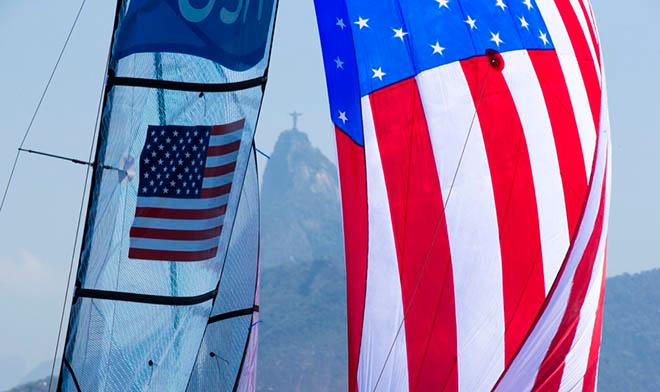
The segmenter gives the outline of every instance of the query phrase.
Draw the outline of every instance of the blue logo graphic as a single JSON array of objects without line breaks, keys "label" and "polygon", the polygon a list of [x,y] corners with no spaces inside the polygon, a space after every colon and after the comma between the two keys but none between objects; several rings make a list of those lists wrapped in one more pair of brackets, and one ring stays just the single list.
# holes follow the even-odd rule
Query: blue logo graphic
[{"label": "blue logo graphic", "polygon": [[265,56],[275,0],[132,0],[126,14],[118,28],[114,57],[119,59],[135,53],[154,52],[184,53],[209,59],[237,71],[245,70],[255,65]]}]

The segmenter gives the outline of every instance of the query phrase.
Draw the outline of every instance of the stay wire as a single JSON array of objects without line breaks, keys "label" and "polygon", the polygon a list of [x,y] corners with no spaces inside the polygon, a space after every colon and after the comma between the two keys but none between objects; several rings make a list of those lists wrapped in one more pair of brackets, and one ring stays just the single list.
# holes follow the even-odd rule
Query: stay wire
[{"label": "stay wire", "polygon": [[[57,359],[57,355],[62,333],[63,322],[66,311],[66,307],[73,269],[80,232],[80,228],[84,211],[90,173],[93,169],[87,166],[82,196],[79,210],[73,247],[71,260],[69,268],[67,282],[60,320],[56,345],[55,353],[51,370],[51,374],[48,391],[50,391],[54,370]],[[102,109],[103,94],[102,93],[98,104],[94,131],[92,139],[92,144],[90,148],[88,161],[89,159],[90,162],[93,156],[95,141],[98,133],[99,125],[99,121]]]},{"label": "stay wire", "polygon": [[76,26],[85,4],[87,0],[83,0],[78,10],[75,18],[54,66],[36,107],[28,126],[24,134],[12,165],[9,178],[4,191],[2,199],[0,202],[0,213],[4,206],[15,172],[20,156],[26,140],[33,125],[45,97],[54,77],[73,32]]},{"label": "stay wire", "polygon": [[[59,324],[55,350],[53,357],[48,387],[49,392],[52,387],[53,379],[57,360],[67,302],[71,284],[71,281],[80,232],[80,227],[82,220],[89,181],[90,167],[86,167],[86,171],[81,200],[76,227],[76,231],[68,273],[66,286]],[[82,0],[81,3],[63,46],[33,115],[22,140],[14,162],[13,168],[0,206],[1,211],[13,177],[15,168],[19,158],[22,149],[52,81],[61,61],[64,53],[79,20],[87,0]],[[103,98],[103,94],[101,94],[98,103],[94,129],[91,146],[89,151],[88,162],[92,160],[94,147],[99,127],[99,120],[101,115]],[[101,84],[105,85],[105,78]]]},{"label": "stay wire", "polygon": [[416,279],[416,282],[410,299],[403,314],[403,318],[400,323],[385,360],[382,366],[372,392],[376,392],[378,386],[382,378],[385,369],[390,359],[394,348],[399,338],[409,310],[413,302],[422,279],[423,273],[429,261],[432,250],[437,240],[441,224],[445,217],[447,208],[461,167],[470,138],[472,132],[477,118],[477,110],[483,97],[491,70],[489,69],[483,79],[482,87],[475,105],[475,109],[471,121],[462,149],[456,169],[453,175],[452,179],[442,213],[435,226],[433,237],[421,268]]}]

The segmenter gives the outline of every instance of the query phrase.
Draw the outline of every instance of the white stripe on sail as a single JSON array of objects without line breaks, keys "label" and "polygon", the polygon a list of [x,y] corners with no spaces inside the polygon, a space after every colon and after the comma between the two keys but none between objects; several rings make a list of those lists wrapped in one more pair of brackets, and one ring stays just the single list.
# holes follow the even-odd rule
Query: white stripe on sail
[{"label": "white stripe on sail", "polygon": [[202,199],[184,199],[157,197],[138,197],[137,202],[137,207],[146,208],[156,208],[179,209],[208,209],[213,208],[227,204],[228,196],[230,195],[226,194],[214,198]]},{"label": "white stripe on sail", "polygon": [[578,325],[574,339],[570,350],[565,359],[565,364],[559,391],[564,391],[581,390],[582,382],[584,376],[586,372],[587,368],[595,322],[598,309],[603,278],[607,230],[605,221],[603,232],[600,241],[597,255],[585,300],[580,313]]},{"label": "white stripe on sail", "polygon": [[577,17],[586,40],[589,48],[599,82],[601,81],[601,71],[593,40],[592,40],[588,22],[581,7],[580,2],[582,0],[570,0],[571,5]]},{"label": "white stripe on sail", "polygon": [[232,182],[234,175],[233,171],[231,173],[215,177],[204,177],[203,182],[203,188],[211,188],[226,185]]},{"label": "white stripe on sail", "polygon": [[173,230],[205,230],[217,227],[223,224],[224,215],[221,216],[209,219],[190,220],[182,219],[167,219],[155,218],[135,217],[132,227]]},{"label": "white stripe on sail", "polygon": [[605,170],[608,153],[608,142],[609,134],[601,133],[593,182],[588,198],[582,220],[564,270],[560,276],[555,290],[539,320],[514,360],[507,370],[498,386],[497,391],[509,391],[513,390],[528,391],[533,387],[539,368],[558,329],[566,309],[570,294],[576,269],[582,257],[588,242],[594,230],[601,199],[603,183],[605,179]]},{"label": "white stripe on sail", "polygon": [[605,213],[603,223],[603,232],[599,243],[598,254],[591,279],[588,294],[580,314],[580,319],[576,335],[569,354],[567,355],[565,368],[560,387],[560,391],[582,390],[584,378],[587,369],[596,317],[599,310],[599,301],[602,288],[607,246],[607,236],[609,225],[609,216],[612,181],[611,142],[609,135],[610,124],[609,119],[609,113],[605,83],[605,78],[603,78],[603,94],[602,125],[605,133],[602,137],[607,139],[608,149],[608,159],[606,179]]},{"label": "white stripe on sail", "polygon": [[360,390],[374,392],[379,378],[377,391],[408,391],[408,373],[402,293],[391,217],[385,181],[369,98],[365,96],[362,101],[368,197],[369,247],[364,318],[357,378]]},{"label": "white stripe on sail", "polygon": [[192,240],[166,240],[130,237],[130,247],[133,248],[163,251],[181,251],[188,252],[208,250],[218,246],[218,237],[214,237],[206,240],[190,241]]},{"label": "white stripe on sail", "polygon": [[458,62],[424,72],[417,77],[418,86],[423,104],[445,203],[445,209],[453,271],[457,329],[457,363],[459,391],[488,391],[497,380],[504,368],[504,318],[501,257],[498,224],[489,166],[479,120],[475,116],[474,123],[470,129],[476,111],[467,81]]},{"label": "white stripe on sail", "polygon": [[239,151],[235,151],[227,154],[217,156],[213,156],[207,157],[206,167],[208,168],[222,166],[231,163],[236,162],[238,157]]},{"label": "white stripe on sail", "polygon": [[559,12],[553,0],[538,0],[537,4],[552,37],[567,86],[579,132],[587,176],[591,173],[595,151],[596,141],[596,131],[586,89],[570,38]]},{"label": "white stripe on sail", "polygon": [[527,50],[503,53],[506,66],[503,73],[516,105],[523,128],[528,149],[534,183],[537,204],[539,225],[541,238],[542,256],[544,271],[545,291],[546,295],[551,288],[564,260],[570,244],[568,220],[563,186],[553,131],[542,90]]},{"label": "white stripe on sail", "polygon": [[214,136],[210,136],[209,145],[212,146],[216,146],[223,145],[238,141],[242,139],[243,130],[238,130],[227,134]]}]

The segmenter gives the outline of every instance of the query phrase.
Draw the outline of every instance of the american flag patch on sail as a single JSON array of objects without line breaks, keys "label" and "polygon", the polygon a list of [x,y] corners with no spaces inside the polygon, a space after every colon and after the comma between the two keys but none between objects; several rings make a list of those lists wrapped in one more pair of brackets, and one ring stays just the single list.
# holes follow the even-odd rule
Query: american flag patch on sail
[{"label": "american flag patch on sail", "polygon": [[140,177],[137,204],[134,221],[130,230],[130,241],[129,258],[134,259],[186,262],[210,260],[216,256],[241,141],[244,119],[229,124],[212,126],[149,126],[146,141],[140,157]]}]

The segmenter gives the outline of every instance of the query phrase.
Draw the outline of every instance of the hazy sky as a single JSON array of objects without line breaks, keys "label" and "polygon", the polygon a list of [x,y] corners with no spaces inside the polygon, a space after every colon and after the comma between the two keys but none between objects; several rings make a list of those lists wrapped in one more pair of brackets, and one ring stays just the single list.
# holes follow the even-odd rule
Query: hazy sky
[{"label": "hazy sky", "polygon": [[[26,371],[52,355],[71,252],[84,175],[84,167],[28,155],[21,157],[12,191],[0,216],[0,313],[2,320],[0,339],[0,369],[10,371],[11,376],[0,371],[0,390],[14,382]],[[659,237],[660,207],[660,127],[656,119],[660,106],[660,52],[655,25],[660,15],[660,3],[653,0],[627,0],[624,7],[616,1],[594,0],[605,56],[613,130],[614,160],[614,190],[609,245],[609,275],[660,267]],[[78,8],[81,0],[0,0],[0,186],[4,188],[15,152]],[[334,140],[329,117],[318,35],[315,24],[312,0],[281,0],[268,87],[257,135],[257,146],[270,152],[279,132],[290,126],[289,112],[295,109],[304,113],[298,126],[309,133],[313,143],[334,161]],[[85,159],[90,145],[114,12],[114,0],[89,0],[25,146]]]}]

